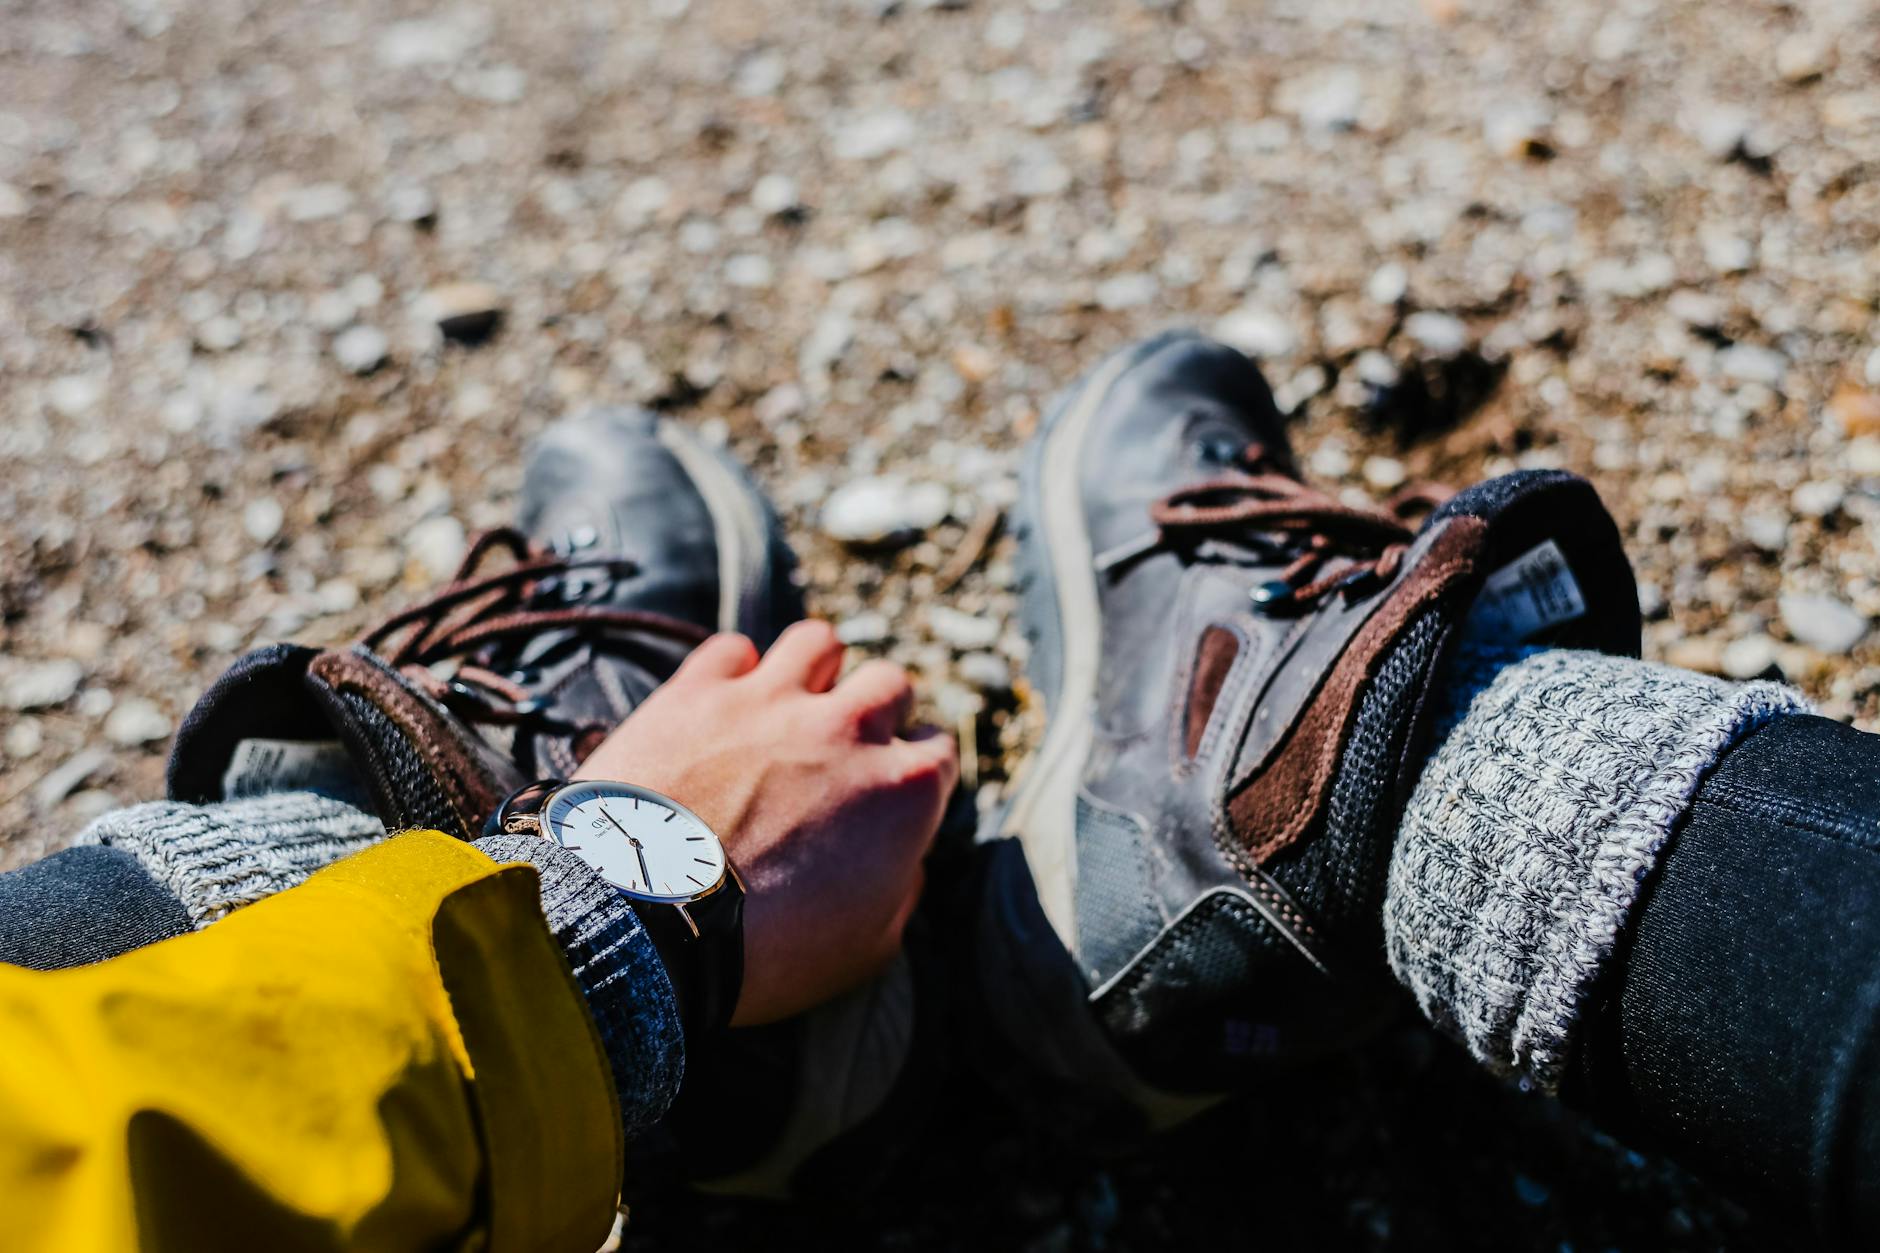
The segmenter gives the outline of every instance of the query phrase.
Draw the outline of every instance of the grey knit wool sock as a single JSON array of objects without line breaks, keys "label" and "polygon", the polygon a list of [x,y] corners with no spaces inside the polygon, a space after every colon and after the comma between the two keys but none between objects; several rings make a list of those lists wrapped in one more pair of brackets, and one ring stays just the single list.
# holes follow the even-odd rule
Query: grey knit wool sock
[{"label": "grey knit wool sock", "polygon": [[594,1020],[614,1074],[625,1130],[630,1139],[662,1118],[678,1090],[684,1069],[684,1040],[676,999],[662,960],[627,900],[578,856],[547,840],[528,836],[494,835],[475,840],[474,846],[499,862],[531,862],[540,874],[542,904],[550,928],[565,953]]},{"label": "grey knit wool sock", "polygon": [[1388,872],[1384,922],[1390,964],[1433,1022],[1461,1038],[1477,1058],[1500,1074],[1524,1076],[1546,1091],[1558,1089],[1586,995],[1611,953],[1644,881],[1702,779],[1731,745],[1774,716],[1809,709],[1798,693],[1772,683],[1735,684],[1636,660],[1581,652],[1547,651],[1500,669],[1486,688],[1472,694],[1466,666],[1455,685],[1468,708],[1430,758],[1407,807]]},{"label": "grey knit wool sock", "polygon": [[103,814],[81,833],[76,843],[117,847],[133,854],[158,884],[178,898],[197,929],[241,907],[301,883],[317,869],[381,840],[386,833],[376,817],[335,797],[312,791],[290,791],[203,805],[164,801],[139,805]]}]

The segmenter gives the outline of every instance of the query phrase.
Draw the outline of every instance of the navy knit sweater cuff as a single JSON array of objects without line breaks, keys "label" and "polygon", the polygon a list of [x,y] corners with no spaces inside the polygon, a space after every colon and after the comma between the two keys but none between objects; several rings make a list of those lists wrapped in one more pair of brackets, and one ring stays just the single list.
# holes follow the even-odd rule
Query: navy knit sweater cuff
[{"label": "navy knit sweater cuff", "polygon": [[625,1132],[631,1140],[662,1118],[677,1092],[684,1072],[684,1041],[675,995],[662,961],[640,921],[623,896],[582,859],[552,842],[527,836],[495,835],[475,840],[474,846],[499,862],[529,862],[539,870],[543,911],[569,962],[595,1022],[614,1075]]}]

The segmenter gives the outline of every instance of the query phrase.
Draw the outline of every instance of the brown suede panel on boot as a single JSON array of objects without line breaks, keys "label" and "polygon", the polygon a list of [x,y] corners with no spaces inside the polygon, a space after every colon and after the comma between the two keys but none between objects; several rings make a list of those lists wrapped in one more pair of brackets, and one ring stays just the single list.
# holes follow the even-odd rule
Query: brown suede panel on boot
[{"label": "brown suede panel on boot", "polygon": [[1239,651],[1239,641],[1232,631],[1212,625],[1204,632],[1196,658],[1187,706],[1185,733],[1185,755],[1190,761],[1196,756],[1216,702]]},{"label": "brown suede panel on boot", "polygon": [[1440,598],[1468,580],[1478,566],[1473,557],[1487,529],[1478,518],[1464,517],[1448,521],[1430,548],[1357,634],[1298,718],[1284,734],[1277,754],[1248,786],[1230,799],[1228,809],[1233,836],[1258,866],[1305,837],[1323,821],[1327,794],[1349,739],[1363,691],[1406,627]]}]

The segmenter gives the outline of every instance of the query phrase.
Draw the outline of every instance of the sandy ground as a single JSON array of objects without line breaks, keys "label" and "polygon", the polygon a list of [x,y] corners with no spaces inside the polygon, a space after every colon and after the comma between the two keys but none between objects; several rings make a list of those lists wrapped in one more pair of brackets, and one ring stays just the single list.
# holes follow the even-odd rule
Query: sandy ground
[{"label": "sandy ground", "polygon": [[[1010,682],[1022,663],[1001,514],[1014,492],[1015,453],[1050,393],[1112,346],[1171,323],[1205,326],[1261,358],[1316,478],[1373,492],[1425,474],[1460,481],[1518,466],[1564,466],[1592,476],[1622,523],[1641,574],[1649,656],[1740,677],[1780,673],[1843,719],[1880,716],[1880,555],[1869,523],[1880,511],[1880,20],[1865,3],[1467,3],[701,0],[262,4],[233,0],[0,0],[0,846],[0,867],[56,847],[102,809],[159,794],[163,742],[204,684],[250,644],[342,639],[447,573],[466,533],[506,518],[527,438],[558,414],[598,401],[656,404],[727,441],[756,468],[789,517],[818,608],[859,645],[915,667],[930,708],[977,743],[981,780],[994,787],[1035,728]],[[1525,1168],[1493,1137],[1440,1137],[1455,1170],[1374,1171],[1286,1230],[1346,1245],[1429,1231],[1508,1244],[1713,1243],[1754,1237],[1615,1150],[1558,1151]],[[1179,1154],[1114,1174],[1080,1175],[995,1231],[1049,1248],[1156,1245],[1180,1227]],[[924,517],[826,516],[843,490],[881,475]],[[1442,1060],[1437,1088],[1490,1125],[1528,1118]],[[899,550],[856,554],[828,532],[903,521],[921,532]],[[1342,1112],[1402,1130],[1417,1101],[1376,1096]],[[447,313],[502,318],[487,342],[466,346],[439,333]],[[953,1242],[965,1228],[883,1221],[885,1244]],[[1384,1137],[1298,1165],[1391,1161]]]}]

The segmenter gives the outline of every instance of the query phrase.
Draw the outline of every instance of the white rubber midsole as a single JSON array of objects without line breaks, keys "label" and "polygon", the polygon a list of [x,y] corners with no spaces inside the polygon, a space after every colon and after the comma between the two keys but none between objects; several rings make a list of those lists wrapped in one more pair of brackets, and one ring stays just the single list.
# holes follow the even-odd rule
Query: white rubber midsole
[{"label": "white rubber midsole", "polygon": [[1000,833],[1020,841],[1044,914],[1068,951],[1075,952],[1076,801],[1093,734],[1101,636],[1094,557],[1085,527],[1079,482],[1080,452],[1084,431],[1119,375],[1133,363],[1133,354],[1120,352],[1090,377],[1048,431],[1039,458],[1037,525],[1047,546],[1056,593],[1062,661],[1060,688],[1052,698],[1044,742],[1031,761],[1008,810]]},{"label": "white rubber midsole", "polygon": [[743,621],[744,613],[766,574],[762,569],[767,553],[764,523],[749,491],[708,447],[674,421],[665,419],[657,427],[660,441],[673,453],[696,485],[711,517],[718,547],[719,599],[718,630],[751,632],[753,624]]}]

